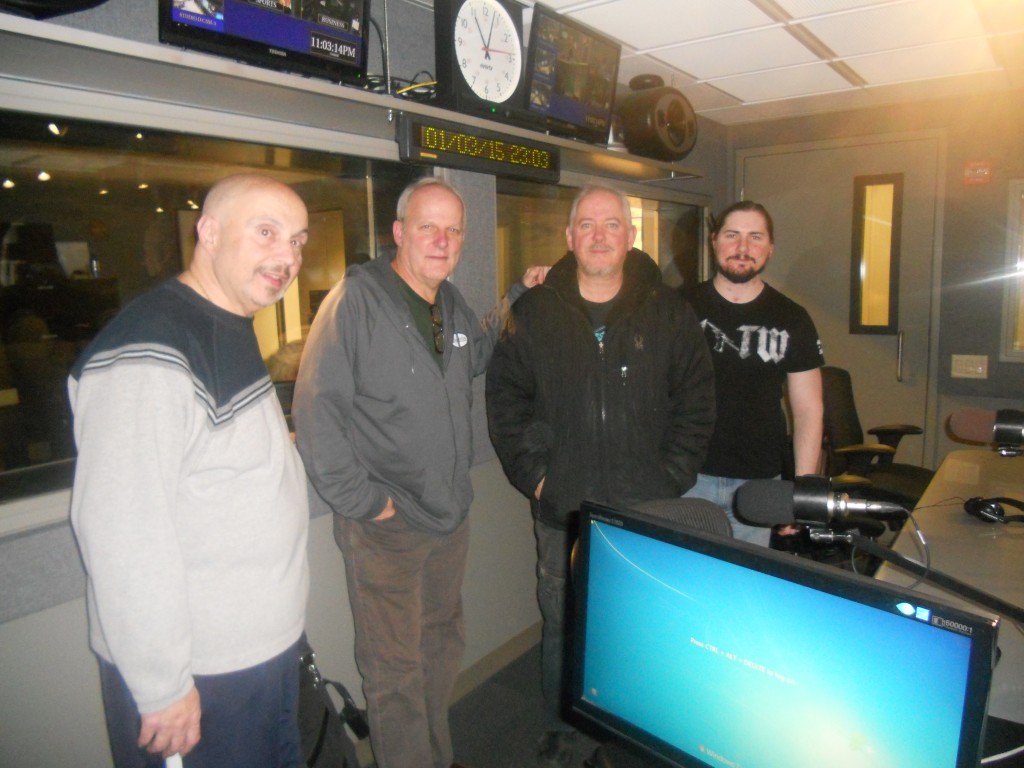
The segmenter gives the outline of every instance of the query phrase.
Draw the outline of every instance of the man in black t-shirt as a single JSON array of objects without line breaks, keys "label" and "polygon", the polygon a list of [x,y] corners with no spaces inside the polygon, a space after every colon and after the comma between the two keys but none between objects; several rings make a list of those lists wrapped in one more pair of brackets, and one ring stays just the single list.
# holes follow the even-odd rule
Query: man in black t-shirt
[{"label": "man in black t-shirt", "polygon": [[713,279],[701,284],[688,295],[703,328],[715,370],[717,419],[708,454],[695,486],[685,495],[707,498],[721,505],[732,519],[735,537],[768,546],[771,529],[748,526],[732,514],[735,490],[748,479],[778,477],[788,463],[787,421],[780,402],[786,387],[793,416],[793,465],[796,475],[817,473],[821,449],[823,409],[820,368],[824,363],[820,341],[811,317],[803,308],[764,282],[761,276],[773,253],[773,221],[763,205],[743,200],[728,207],[717,219],[711,236],[717,270]]}]

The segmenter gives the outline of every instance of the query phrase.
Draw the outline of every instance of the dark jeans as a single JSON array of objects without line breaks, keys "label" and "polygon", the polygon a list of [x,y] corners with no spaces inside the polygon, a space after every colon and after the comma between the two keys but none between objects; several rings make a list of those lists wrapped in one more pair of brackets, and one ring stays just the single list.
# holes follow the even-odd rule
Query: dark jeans
[{"label": "dark jeans", "polygon": [[413,529],[397,516],[382,522],[348,520],[339,516],[335,520],[335,536],[345,558],[347,584],[354,621],[356,661],[363,680],[373,750],[377,768],[449,768],[453,756],[447,711],[461,664],[465,642],[461,591],[469,544],[469,520],[449,535],[440,536]]},{"label": "dark jeans", "polygon": [[551,527],[535,520],[534,527],[538,552],[537,575],[538,580],[537,595],[543,622],[542,635],[542,689],[544,708],[544,726],[546,731],[572,731],[572,727],[563,721],[562,716],[566,671],[563,664],[565,649],[568,640],[567,603],[569,568],[569,552],[574,536],[572,532]]},{"label": "dark jeans", "polygon": [[[195,748],[182,759],[186,768],[297,768],[301,763],[297,715],[299,654],[297,642],[285,652],[263,663],[247,669],[218,675],[196,675],[194,681],[200,697],[201,715],[201,738]],[[164,760],[137,747],[142,718],[118,668],[100,658],[100,676],[104,707],[114,764],[118,768],[163,768]]]}]

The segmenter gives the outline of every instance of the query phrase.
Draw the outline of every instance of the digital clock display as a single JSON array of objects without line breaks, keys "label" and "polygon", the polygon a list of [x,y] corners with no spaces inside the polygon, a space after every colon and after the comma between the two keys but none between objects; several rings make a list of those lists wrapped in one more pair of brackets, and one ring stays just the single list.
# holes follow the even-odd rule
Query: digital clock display
[{"label": "digital clock display", "polygon": [[313,30],[310,33],[310,53],[346,61],[355,61],[358,54],[357,46],[347,41]]},{"label": "digital clock display", "polygon": [[397,122],[400,160],[421,164],[438,165],[500,176],[554,182],[560,178],[560,158],[557,149],[529,140],[506,136],[495,132],[401,113]]}]

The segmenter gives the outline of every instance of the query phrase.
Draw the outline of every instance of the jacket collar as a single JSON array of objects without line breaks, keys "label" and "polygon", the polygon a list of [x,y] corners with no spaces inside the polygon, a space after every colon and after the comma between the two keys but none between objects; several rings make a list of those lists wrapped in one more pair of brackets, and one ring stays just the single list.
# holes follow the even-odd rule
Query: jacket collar
[{"label": "jacket collar", "polygon": [[[406,303],[402,287],[402,279],[391,266],[395,255],[391,253],[349,269],[362,268],[388,295],[399,309],[406,308]],[[451,287],[447,279],[441,283],[438,289],[437,300],[448,315],[453,302],[449,294]]]},{"label": "jacket collar", "polygon": [[[615,306],[609,319],[610,324],[619,316],[634,309],[653,289],[662,284],[662,277],[660,269],[651,257],[641,250],[634,248],[627,253],[623,274],[623,284],[617,297]],[[566,302],[583,307],[583,301],[579,293],[577,267],[577,261],[574,253],[569,251],[552,267],[542,286],[554,290]]]}]

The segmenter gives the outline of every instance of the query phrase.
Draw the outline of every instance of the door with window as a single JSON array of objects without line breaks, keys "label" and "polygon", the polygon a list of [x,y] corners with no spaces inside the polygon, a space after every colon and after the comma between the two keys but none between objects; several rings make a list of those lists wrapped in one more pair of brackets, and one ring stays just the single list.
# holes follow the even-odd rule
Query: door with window
[{"label": "door with window", "polygon": [[[896,459],[906,463],[931,465],[935,440],[933,375],[929,355],[933,313],[936,237],[939,202],[941,141],[933,135],[753,149],[737,152],[736,187],[742,197],[763,203],[774,217],[776,250],[765,274],[765,279],[808,309],[822,338],[827,363],[850,370],[859,413],[864,428],[891,423],[916,424],[926,429],[925,436],[904,438]],[[898,239],[892,246],[899,259],[892,259],[893,281],[861,282],[856,292],[851,283],[864,279],[853,261],[853,252],[863,245],[864,203],[858,204],[856,190],[863,190],[865,179],[900,179],[896,194]],[[892,286],[893,294],[883,315],[888,326],[867,331],[851,321],[851,302],[872,302],[871,293],[879,284]],[[874,306],[891,298],[874,296]],[[855,220],[862,221],[859,240]],[[862,317],[855,307],[854,320]]]}]

